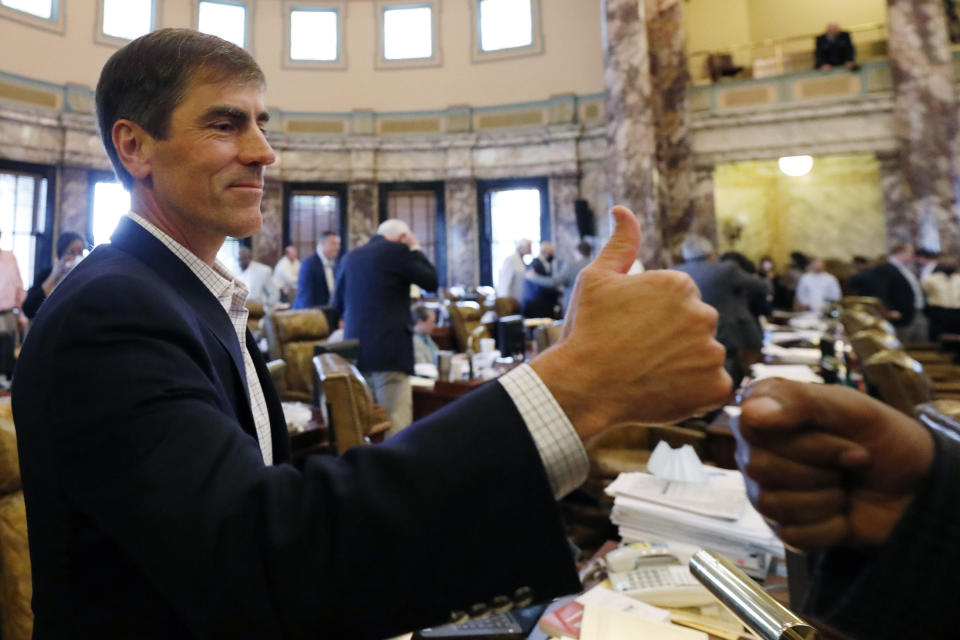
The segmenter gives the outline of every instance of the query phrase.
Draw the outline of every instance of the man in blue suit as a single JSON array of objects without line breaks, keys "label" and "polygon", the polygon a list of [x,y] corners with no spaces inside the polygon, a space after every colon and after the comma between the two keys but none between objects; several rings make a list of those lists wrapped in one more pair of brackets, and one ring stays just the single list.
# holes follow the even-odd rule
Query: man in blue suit
[{"label": "man in blue suit", "polygon": [[[354,448],[337,457],[311,455],[299,469],[290,465],[289,444],[280,402],[246,322],[245,289],[215,257],[226,236],[246,237],[260,230],[264,171],[276,158],[267,140],[263,74],[249,53],[218,38],[187,29],[159,29],[124,46],[107,60],[96,89],[98,124],[104,146],[119,178],[131,193],[132,211],[120,221],[110,243],[96,248],[50,295],[23,346],[12,393],[32,566],[36,640],[155,638],[384,638],[449,618],[453,610],[510,606],[574,591],[580,586],[554,501],[584,481],[589,466],[582,442],[621,422],[668,422],[723,402],[731,384],[722,370],[723,348],[712,339],[717,314],[699,300],[689,277],[667,272],[624,276],[640,245],[639,226],[631,211],[614,207],[615,233],[593,264],[582,272],[564,337],[550,350],[377,446]],[[419,252],[381,237],[384,255]],[[386,269],[401,269],[407,261],[383,259]]]},{"label": "man in blue suit", "polygon": [[292,309],[302,309],[319,307],[329,305],[332,300],[339,263],[337,259],[340,249],[341,242],[339,236],[332,232],[326,231],[321,235],[321,239],[317,246],[317,250],[302,262],[299,274],[297,292]]},{"label": "man in blue suit", "polygon": [[358,367],[368,381],[378,403],[386,409],[391,425],[388,435],[394,435],[412,422],[412,391],[409,377],[413,372],[414,362],[410,305],[410,289],[412,284],[429,291],[436,291],[438,283],[436,270],[421,250],[418,238],[402,220],[390,219],[381,224],[376,235],[367,244],[348,253],[336,285],[334,304],[344,318],[344,338],[359,340]]}]

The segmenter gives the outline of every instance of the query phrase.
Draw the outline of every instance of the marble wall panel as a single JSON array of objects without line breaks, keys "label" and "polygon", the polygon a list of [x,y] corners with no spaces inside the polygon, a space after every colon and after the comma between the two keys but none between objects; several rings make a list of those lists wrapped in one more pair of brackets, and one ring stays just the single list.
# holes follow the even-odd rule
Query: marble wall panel
[{"label": "marble wall panel", "polygon": [[[715,204],[715,196],[714,167],[697,167],[694,172],[693,206],[694,212],[693,217],[689,230],[710,239],[716,246],[717,236],[717,224]],[[682,234],[682,230],[674,232],[671,236],[674,240]],[[671,252],[674,248],[672,243]]]},{"label": "marble wall panel", "polygon": [[883,154],[878,157],[880,169],[888,239],[890,243],[904,242],[912,243],[917,234],[918,229],[907,201],[899,157],[894,154]]},{"label": "marble wall panel", "polygon": [[960,121],[957,116],[958,105],[952,58],[943,0],[887,0],[889,55],[893,78],[895,102],[894,109],[901,170],[910,218],[918,233],[916,242],[931,249],[941,249],[952,254],[960,250],[960,221],[955,185],[958,179],[958,161],[957,146]]},{"label": "marble wall panel", "polygon": [[445,189],[447,247],[447,286],[458,284],[474,286],[479,284],[478,203],[476,181],[469,179],[446,180]]},{"label": "marble wall panel", "polygon": [[695,184],[693,152],[689,127],[690,112],[688,101],[688,92],[691,84],[686,51],[686,41],[682,0],[646,0],[646,16],[654,108],[656,116],[656,153],[658,176],[658,204],[664,245],[671,249],[685,233],[696,227],[713,222],[697,220],[698,213],[712,213],[695,205]]},{"label": "marble wall panel", "polygon": [[348,250],[365,244],[375,233],[379,223],[378,219],[377,202],[378,194],[376,182],[371,181],[356,181],[348,184],[348,214],[347,218],[348,234]]},{"label": "marble wall panel", "polygon": [[594,161],[583,162],[580,180],[580,196],[589,203],[595,215],[596,233],[597,241],[602,244],[611,234],[609,210],[611,203],[610,191],[608,187],[606,171],[604,161]]},{"label": "marble wall panel", "polygon": [[551,176],[548,181],[548,187],[550,196],[551,218],[551,240],[555,243],[556,257],[561,263],[574,259],[574,250],[580,239],[576,223],[575,202],[580,196],[579,179],[577,175]]},{"label": "marble wall panel", "polygon": [[754,261],[769,253],[781,270],[787,266],[790,251],[799,250],[814,256],[849,260],[855,255],[873,257],[886,253],[886,223],[880,165],[872,155],[863,155],[818,158],[811,173],[801,178],[793,178],[782,174],[774,160],[735,163],[718,166],[715,175],[715,193],[718,224],[718,250],[739,250]]},{"label": "marble wall panel", "polygon": [[274,179],[265,179],[261,208],[263,223],[261,229],[253,238],[253,259],[272,267],[279,261],[282,252],[283,212],[283,183]]},{"label": "marble wall panel", "polygon": [[662,242],[655,180],[656,164],[656,115],[654,110],[644,3],[637,0],[604,0],[605,85],[606,89],[605,111],[609,151],[607,171],[609,188],[614,201],[629,206],[643,224],[644,232],[640,256],[645,265],[663,265]]},{"label": "marble wall panel", "polygon": [[86,237],[87,235],[89,202],[90,176],[89,170],[85,168],[65,166],[60,172],[59,179],[59,214],[55,221],[56,235],[66,232],[74,232]]},{"label": "marble wall panel", "polygon": [[890,96],[866,96],[840,104],[769,109],[757,109],[747,113],[733,114],[715,114],[700,116],[691,124],[693,146],[696,162],[700,165],[714,165],[722,163],[803,154],[819,155],[861,153],[893,153],[898,149],[894,130],[893,103]]}]

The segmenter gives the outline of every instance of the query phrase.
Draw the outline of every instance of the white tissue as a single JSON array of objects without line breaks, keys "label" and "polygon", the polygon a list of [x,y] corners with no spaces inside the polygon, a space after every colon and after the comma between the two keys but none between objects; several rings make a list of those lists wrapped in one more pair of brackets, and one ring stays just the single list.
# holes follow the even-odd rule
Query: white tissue
[{"label": "white tissue", "polygon": [[700,460],[692,446],[688,444],[678,449],[673,449],[664,441],[660,441],[655,448],[649,459],[647,466],[648,472],[658,478],[671,482],[706,483],[707,477]]}]

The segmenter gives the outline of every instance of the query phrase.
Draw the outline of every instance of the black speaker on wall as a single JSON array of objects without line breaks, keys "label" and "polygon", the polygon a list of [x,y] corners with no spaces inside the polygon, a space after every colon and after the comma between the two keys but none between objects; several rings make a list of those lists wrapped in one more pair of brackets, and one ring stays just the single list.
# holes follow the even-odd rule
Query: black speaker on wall
[{"label": "black speaker on wall", "polygon": [[595,221],[595,216],[588,202],[582,198],[575,201],[575,214],[578,231],[581,239],[587,236],[596,236]]}]

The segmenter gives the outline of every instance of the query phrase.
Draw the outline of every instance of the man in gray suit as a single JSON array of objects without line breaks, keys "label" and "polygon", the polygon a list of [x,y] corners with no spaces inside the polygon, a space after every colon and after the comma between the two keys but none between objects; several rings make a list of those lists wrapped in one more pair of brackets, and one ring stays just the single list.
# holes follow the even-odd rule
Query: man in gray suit
[{"label": "man in gray suit", "polygon": [[710,240],[695,234],[687,234],[681,247],[684,262],[672,268],[684,272],[691,276],[701,293],[703,301],[715,308],[719,315],[716,338],[727,350],[725,367],[737,385],[745,373],[738,351],[743,350],[759,350],[762,345],[762,335],[755,319],[751,316],[747,301],[751,292],[768,293],[769,284],[765,281],[747,274],[732,262],[717,262],[714,250]]}]

